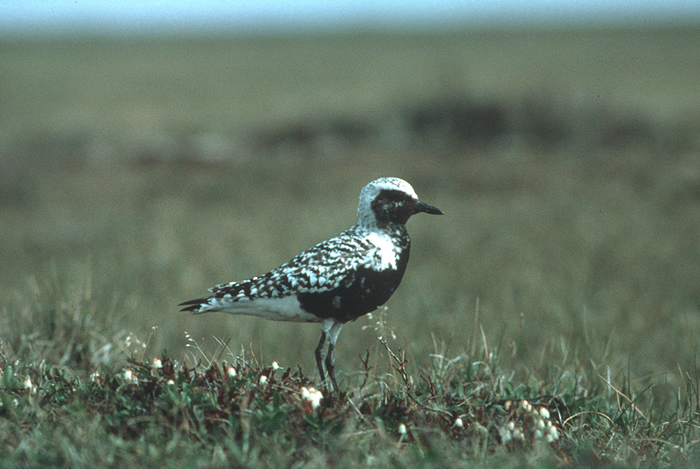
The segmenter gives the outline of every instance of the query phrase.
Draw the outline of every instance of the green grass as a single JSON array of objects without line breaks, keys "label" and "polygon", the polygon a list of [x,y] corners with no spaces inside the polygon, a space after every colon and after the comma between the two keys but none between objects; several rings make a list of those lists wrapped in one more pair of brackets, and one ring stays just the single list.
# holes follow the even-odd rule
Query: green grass
[{"label": "green grass", "polygon": [[[588,31],[488,31],[440,35],[359,35],[330,37],[132,41],[83,40],[3,42],[0,159],[0,465],[12,467],[129,465],[253,466],[553,466],[697,466],[700,233],[697,65],[697,29],[641,29]],[[202,295],[209,286],[262,273],[353,224],[359,190],[370,180],[387,174],[411,181],[421,198],[445,211],[446,217],[416,217],[409,222],[413,255],[401,287],[385,307],[344,327],[336,351],[340,395],[325,394],[318,410],[309,409],[301,388],[318,387],[313,351],[319,335],[317,326],[220,315],[190,316],[176,311],[179,302]],[[535,437],[537,418],[519,406],[522,399],[547,409],[560,438],[550,443]],[[228,378],[222,359],[236,367],[236,378]],[[524,436],[503,442],[518,427]]]},{"label": "green grass", "polygon": [[698,379],[689,379],[678,392],[678,400],[669,408],[654,406],[648,388],[637,394],[629,388],[629,378],[599,375],[601,365],[576,356],[553,366],[555,372],[516,381],[499,363],[498,351],[483,343],[474,357],[467,353],[454,357],[433,353],[431,366],[414,375],[406,371],[406,361],[382,339],[393,360],[392,373],[379,375],[370,367],[370,353],[361,358],[362,370],[339,394],[315,391],[315,384],[298,369],[256,365],[236,355],[222,342],[218,352],[231,361],[214,361],[190,338],[192,366],[168,358],[147,360],[131,357],[123,368],[112,373],[99,366],[88,375],[78,376],[65,367],[13,363],[3,354],[0,418],[2,448],[0,463],[7,467],[132,465],[138,467],[160,466],[172,461],[190,467],[286,467],[292,466],[377,467],[397,466],[444,467],[552,467],[572,464],[577,467],[693,467],[698,461]]}]

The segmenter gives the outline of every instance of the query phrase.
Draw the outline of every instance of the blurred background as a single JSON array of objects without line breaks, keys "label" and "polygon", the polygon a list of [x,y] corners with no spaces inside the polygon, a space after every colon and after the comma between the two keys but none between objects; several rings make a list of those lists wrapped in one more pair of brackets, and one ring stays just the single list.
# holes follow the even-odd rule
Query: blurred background
[{"label": "blurred background", "polygon": [[427,2],[299,1],[266,2],[6,1],[0,8],[0,336],[3,355],[80,367],[108,366],[125,351],[187,359],[193,338],[210,358],[218,353],[220,340],[245,357],[315,372],[312,352],[320,335],[317,325],[273,323],[256,318],[178,313],[177,303],[203,295],[210,286],[263,273],[354,224],[360,188],[379,176],[398,176],[410,182],[422,199],[443,209],[446,217],[416,217],[408,223],[413,242],[412,259],[402,285],[385,308],[345,326],[336,351],[340,380],[350,380],[363,367],[358,356],[369,349],[381,373],[389,367],[377,335],[403,351],[418,370],[437,356],[453,357],[487,343],[515,373],[545,376],[547,367],[592,362],[639,385],[696,376],[700,330],[700,5],[696,2],[523,2],[517,1]]}]

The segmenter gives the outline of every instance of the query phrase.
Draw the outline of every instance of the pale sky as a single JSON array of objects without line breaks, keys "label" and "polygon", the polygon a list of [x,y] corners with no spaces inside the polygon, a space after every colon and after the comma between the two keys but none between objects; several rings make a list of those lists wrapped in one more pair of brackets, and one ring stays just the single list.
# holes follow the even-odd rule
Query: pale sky
[{"label": "pale sky", "polygon": [[288,29],[304,31],[323,29],[329,30],[358,27],[452,27],[464,25],[589,23],[632,22],[642,23],[655,21],[700,23],[700,1],[696,0],[493,0],[433,1],[421,0],[140,0],[0,0],[0,35],[50,35],[79,32],[156,34],[163,31],[186,32],[208,31],[243,32]]}]

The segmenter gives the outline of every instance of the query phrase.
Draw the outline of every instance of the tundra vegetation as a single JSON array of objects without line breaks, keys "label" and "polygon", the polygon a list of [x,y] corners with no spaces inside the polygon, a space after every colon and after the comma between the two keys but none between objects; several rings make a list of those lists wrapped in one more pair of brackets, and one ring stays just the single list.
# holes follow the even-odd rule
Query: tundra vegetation
[{"label": "tundra vegetation", "polygon": [[[678,27],[598,29],[502,30],[409,34],[370,33],[256,37],[2,39],[0,133],[0,405],[0,464],[4,467],[89,466],[296,467],[696,467],[700,461],[698,342],[700,331],[700,158],[699,29]],[[216,314],[193,316],[177,312],[177,303],[203,294],[208,286],[261,274],[354,223],[358,190],[379,176],[399,176],[447,214],[443,218],[411,220],[412,258],[402,284],[386,307],[346,325],[335,350],[340,393],[329,393],[319,384],[313,354],[319,327]]]}]

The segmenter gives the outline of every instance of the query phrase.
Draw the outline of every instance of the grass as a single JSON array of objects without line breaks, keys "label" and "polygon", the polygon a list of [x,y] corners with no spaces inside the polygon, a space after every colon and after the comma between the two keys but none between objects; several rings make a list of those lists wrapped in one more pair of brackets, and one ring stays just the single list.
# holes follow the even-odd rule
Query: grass
[{"label": "grass", "polygon": [[[672,28],[593,31],[511,31],[424,35],[129,41],[86,40],[3,42],[4,115],[0,129],[0,336],[0,464],[7,467],[85,465],[306,466],[680,467],[697,465],[699,253],[698,167],[697,30]],[[260,274],[352,224],[360,187],[383,174],[411,181],[421,198],[447,212],[445,217],[411,219],[412,258],[403,284],[385,308],[345,326],[335,351],[341,394],[325,394],[314,410],[316,326],[219,315],[192,317],[178,313],[176,305],[215,284]],[[557,440],[546,441],[547,429],[556,428]]]},{"label": "grass", "polygon": [[411,375],[401,350],[393,351],[385,339],[379,339],[393,360],[390,374],[378,374],[370,365],[370,352],[360,359],[363,369],[341,393],[318,392],[300,369],[282,368],[276,362],[264,366],[236,355],[221,341],[217,353],[226,357],[225,361],[207,356],[195,340],[188,336],[191,349],[184,364],[169,358],[142,359],[146,353],[141,342],[128,337],[121,345],[131,353],[125,366],[114,372],[98,366],[89,374],[77,375],[67,367],[13,362],[3,349],[0,419],[3,449],[0,460],[5,467],[56,465],[133,465],[137,467],[161,466],[167,460],[191,467],[232,466],[259,467],[319,466],[352,467],[420,466],[427,467],[471,467],[474,463],[490,467],[556,466],[597,467],[694,466],[697,462],[698,379],[688,379],[671,409],[655,407],[648,388],[635,395],[626,376],[601,375],[603,366],[587,358],[570,356],[564,363],[550,364],[557,371],[516,381],[500,364],[499,350],[484,342],[474,347],[476,357],[466,353],[450,358],[435,350],[430,367]]}]

